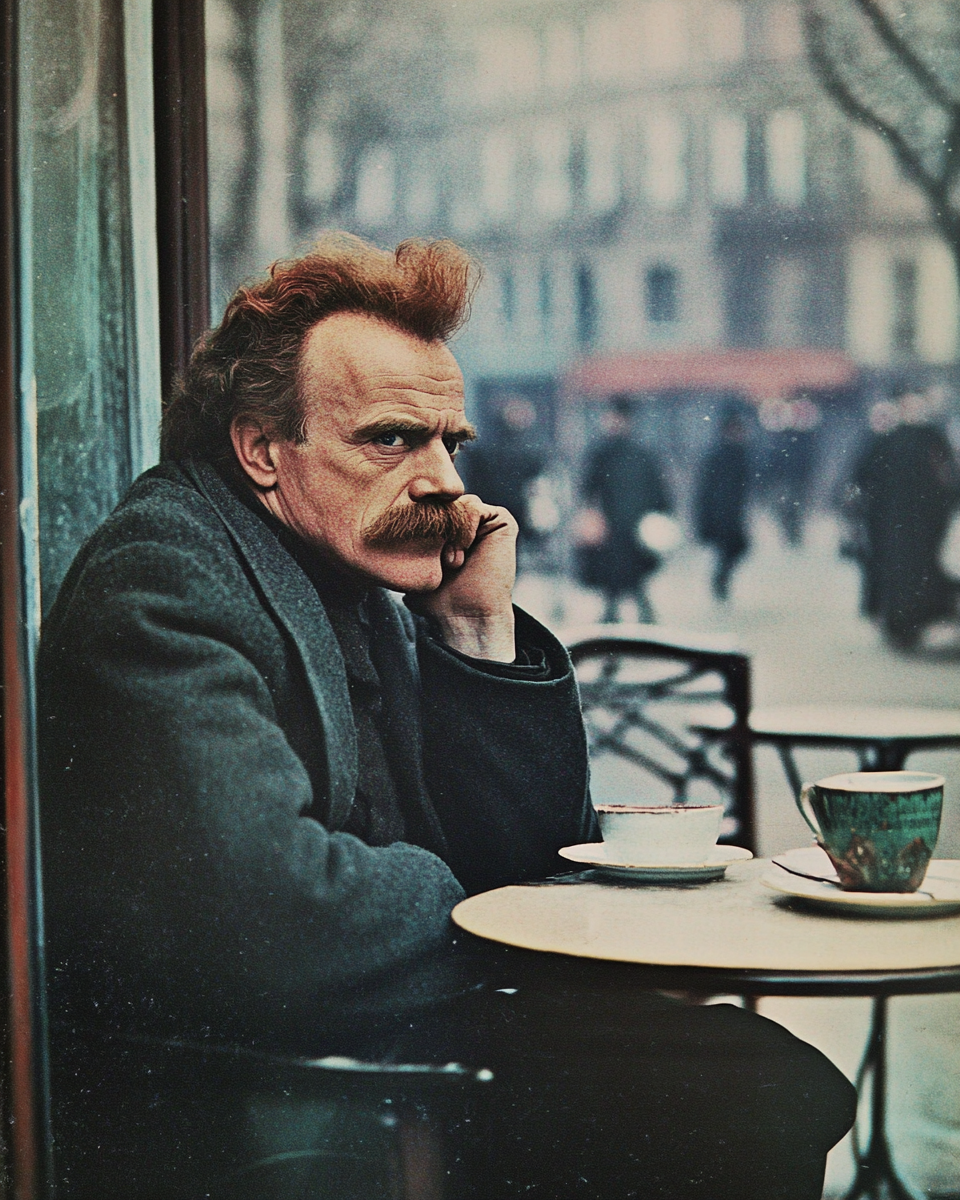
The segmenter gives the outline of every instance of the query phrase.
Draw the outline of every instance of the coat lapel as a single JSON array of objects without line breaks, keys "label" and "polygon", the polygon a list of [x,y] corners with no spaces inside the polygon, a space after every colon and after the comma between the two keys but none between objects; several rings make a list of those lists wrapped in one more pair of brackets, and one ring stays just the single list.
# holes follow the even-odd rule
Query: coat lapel
[{"label": "coat lapel", "polygon": [[249,566],[271,611],[288,633],[301,659],[325,738],[329,778],[329,825],[334,828],[342,827],[353,803],[357,781],[357,742],[343,658],[330,622],[312,584],[256,516],[248,511],[209,464],[194,461],[181,464],[185,472],[217,512],[239,552]]},{"label": "coat lapel", "polygon": [[396,605],[381,588],[370,592],[368,608],[373,633],[371,651],[380,680],[383,694],[382,734],[401,798],[407,829],[407,839],[445,858],[449,850],[439,819],[427,792],[423,768],[419,675],[414,633],[406,629]]}]

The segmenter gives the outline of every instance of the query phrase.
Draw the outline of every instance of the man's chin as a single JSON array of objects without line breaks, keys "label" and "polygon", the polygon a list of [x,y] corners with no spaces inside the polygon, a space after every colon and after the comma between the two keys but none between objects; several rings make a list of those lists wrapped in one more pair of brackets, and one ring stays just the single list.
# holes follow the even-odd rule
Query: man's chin
[{"label": "man's chin", "polygon": [[378,555],[378,561],[371,565],[371,574],[381,586],[393,591],[405,593],[428,593],[437,589],[443,581],[443,573],[440,558],[440,548],[432,550],[406,548],[395,552]]}]

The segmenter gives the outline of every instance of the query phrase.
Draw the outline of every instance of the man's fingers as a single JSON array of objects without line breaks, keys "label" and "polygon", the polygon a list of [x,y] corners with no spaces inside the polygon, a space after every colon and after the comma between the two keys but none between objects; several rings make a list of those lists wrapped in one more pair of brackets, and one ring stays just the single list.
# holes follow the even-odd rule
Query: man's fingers
[{"label": "man's fingers", "polygon": [[467,494],[457,501],[469,518],[469,531],[465,530],[463,536],[452,542],[466,550],[478,540],[502,529],[509,529],[516,522],[506,509],[484,503],[477,495]]},{"label": "man's fingers", "polygon": [[480,520],[474,540],[479,540],[501,530],[508,529],[516,525],[514,518],[503,507],[492,510]]},{"label": "man's fingers", "polygon": [[465,559],[465,550],[452,543],[448,543],[443,547],[442,558],[443,566],[455,569],[461,567]]}]

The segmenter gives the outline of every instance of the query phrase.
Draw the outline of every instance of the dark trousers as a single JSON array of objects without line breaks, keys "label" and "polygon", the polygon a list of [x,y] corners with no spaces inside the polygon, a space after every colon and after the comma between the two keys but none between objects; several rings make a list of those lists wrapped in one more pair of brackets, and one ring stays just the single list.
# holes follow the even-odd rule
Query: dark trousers
[{"label": "dark trousers", "polygon": [[731,577],[737,565],[746,553],[746,548],[742,544],[718,543],[715,547],[716,558],[711,583],[712,593],[717,600],[725,601],[728,597]]},{"label": "dark trousers", "polygon": [[461,1062],[491,1067],[496,1083],[457,1120],[448,1143],[456,1148],[449,1196],[479,1200],[596,1198],[600,1200],[819,1200],[827,1151],[851,1128],[857,1100],[852,1085],[822,1054],[768,1019],[730,1004],[699,1005],[641,990],[632,968],[520,953],[504,959],[483,988],[414,1020],[395,1046],[400,1059]]}]

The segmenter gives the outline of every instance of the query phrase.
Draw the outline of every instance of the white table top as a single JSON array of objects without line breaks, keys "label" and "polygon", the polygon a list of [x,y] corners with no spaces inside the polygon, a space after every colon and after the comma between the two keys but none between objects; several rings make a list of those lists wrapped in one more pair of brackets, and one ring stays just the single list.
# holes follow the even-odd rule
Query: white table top
[{"label": "white table top", "polygon": [[902,738],[913,741],[956,737],[960,742],[960,712],[948,709],[877,707],[854,705],[817,705],[763,707],[752,710],[749,719],[751,729],[758,734],[808,736],[849,740],[878,740]]},{"label": "white table top", "polygon": [[454,923],[472,934],[517,947],[603,960],[670,966],[779,971],[848,972],[913,970],[960,966],[960,915],[898,920],[832,916],[793,907],[759,881],[770,860],[755,860],[729,867],[725,879],[692,887],[656,887],[621,885],[605,882],[582,882],[540,887],[509,886],[467,898],[452,911]]}]

